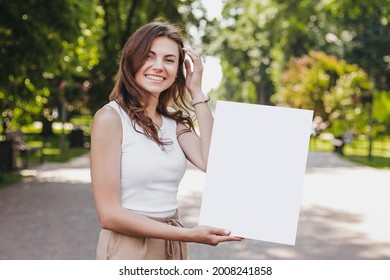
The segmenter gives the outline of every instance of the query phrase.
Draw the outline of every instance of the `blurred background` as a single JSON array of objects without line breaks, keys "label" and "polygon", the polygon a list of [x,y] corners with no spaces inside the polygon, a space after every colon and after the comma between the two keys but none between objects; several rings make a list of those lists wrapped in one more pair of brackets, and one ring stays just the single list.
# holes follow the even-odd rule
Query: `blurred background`
[{"label": "blurred background", "polygon": [[218,100],[225,100],[314,110],[313,128],[310,141],[310,150],[314,152],[329,152],[341,159],[389,171],[390,161],[390,0],[295,0],[291,1],[271,0],[171,0],[143,0],[65,0],[59,1],[31,0],[0,0],[0,188],[0,196],[4,197],[6,190],[35,174],[24,171],[52,164],[66,163],[89,152],[91,124],[94,113],[106,103],[114,82],[119,53],[127,39],[137,28],[157,18],[166,19],[182,27],[186,43],[202,54],[205,63],[204,90],[211,98],[211,107]]},{"label": "blurred background", "polygon": [[[270,1],[207,1],[193,0],[159,1],[84,0],[48,1],[38,0],[14,1],[0,0],[0,63],[1,177],[7,171],[36,162],[66,160],[88,149],[91,120],[96,110],[106,103],[114,82],[119,52],[127,39],[138,27],[156,18],[166,19],[181,26],[188,44],[192,46],[204,56],[205,74],[204,90],[213,100],[224,100],[311,109],[315,111],[311,149],[328,151],[336,150],[350,159],[380,167],[389,166],[390,148],[390,27],[390,0],[356,1],[311,1],[307,0],[287,1],[274,0]],[[15,152],[9,152],[13,144]]]}]

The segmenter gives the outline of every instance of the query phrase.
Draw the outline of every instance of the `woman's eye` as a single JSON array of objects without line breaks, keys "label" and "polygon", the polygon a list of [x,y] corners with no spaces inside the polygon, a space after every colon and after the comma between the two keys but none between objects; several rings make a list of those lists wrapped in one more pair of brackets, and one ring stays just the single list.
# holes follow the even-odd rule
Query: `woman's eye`
[{"label": "woman's eye", "polygon": [[174,63],[174,60],[172,59],[166,59],[166,61],[170,63]]}]

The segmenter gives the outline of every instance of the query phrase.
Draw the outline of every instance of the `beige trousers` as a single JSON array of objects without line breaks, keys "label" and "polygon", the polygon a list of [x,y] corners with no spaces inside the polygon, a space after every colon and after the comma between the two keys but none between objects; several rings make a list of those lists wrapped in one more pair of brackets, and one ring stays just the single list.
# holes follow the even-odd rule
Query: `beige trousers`
[{"label": "beige trousers", "polygon": [[[150,238],[136,237],[131,236],[111,231],[112,230],[101,229],[97,247],[97,260],[106,260],[110,259],[117,260],[184,260],[189,258],[188,251],[188,244],[184,242]],[[151,218],[153,219],[174,226],[183,227],[181,223],[177,211],[174,215],[164,218]]]}]

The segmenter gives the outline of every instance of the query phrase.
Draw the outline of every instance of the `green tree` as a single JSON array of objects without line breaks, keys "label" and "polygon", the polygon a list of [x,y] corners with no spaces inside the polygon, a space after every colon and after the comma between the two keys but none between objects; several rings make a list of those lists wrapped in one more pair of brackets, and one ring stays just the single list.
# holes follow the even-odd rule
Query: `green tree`
[{"label": "green tree", "polygon": [[[15,124],[29,123],[40,115],[44,106],[48,106],[53,95],[61,80],[76,76],[85,75],[85,71],[80,71],[84,65],[86,69],[96,63],[96,53],[89,42],[88,48],[82,41],[89,27],[85,27],[94,17],[94,0],[75,1],[77,0],[55,1],[32,0],[18,1],[0,0],[0,9],[2,13],[0,20],[0,110],[4,119],[11,116]],[[88,54],[83,56],[82,52]],[[95,59],[90,57],[95,55]]]},{"label": "green tree", "polygon": [[212,23],[216,28],[211,25],[207,28],[214,38],[210,42],[210,53],[216,55],[220,56],[222,69],[224,74],[221,86],[217,91],[218,97],[236,101],[242,101],[256,103],[268,103],[269,97],[269,93],[273,91],[273,86],[270,79],[270,64],[272,63],[270,38],[271,34],[268,29],[268,25],[271,18],[275,15],[274,4],[269,2],[259,1],[237,1],[229,0],[224,3],[221,20]]},{"label": "green tree", "polygon": [[374,100],[373,101],[373,120],[374,122],[373,133],[375,136],[382,135],[390,135],[390,95],[388,91],[380,90],[375,90],[373,96]]},{"label": "green tree", "polygon": [[[138,27],[156,18],[164,18],[184,27],[184,34],[192,26],[198,26],[202,20],[205,12],[199,1],[191,0],[160,1],[90,0],[69,0],[46,3],[42,0],[12,1],[0,0],[0,8],[3,14],[0,20],[0,111],[6,119],[12,116],[14,124],[20,125],[38,119],[40,115],[44,115],[44,120],[52,121],[59,112],[65,115],[68,111],[78,113],[86,108],[86,103],[93,110],[105,103],[112,88],[117,67],[117,60],[120,50],[127,39]],[[61,116],[62,121],[68,117]]]},{"label": "green tree", "polygon": [[365,72],[356,65],[349,64],[344,60],[337,59],[335,56],[329,56],[322,52],[311,51],[308,55],[305,55],[299,58],[291,58],[288,64],[288,67],[283,74],[281,87],[275,96],[275,102],[279,105],[287,105],[295,108],[314,109],[314,116],[321,118],[324,123],[328,125],[330,129],[335,135],[339,135],[343,134],[349,130],[359,133],[367,133],[368,117],[367,111],[368,109],[361,101],[365,93],[372,90],[372,83]]},{"label": "green tree", "polygon": [[211,54],[220,56],[224,75],[221,85],[216,94],[221,98],[247,102],[270,103],[270,96],[278,90],[282,74],[290,57],[298,57],[312,50],[322,51],[346,59],[349,63],[358,64],[374,80],[377,87],[384,90],[388,89],[390,56],[388,47],[390,38],[389,25],[389,0],[360,1],[346,0],[317,1],[303,0],[297,1],[225,0],[221,20],[213,22],[208,28],[208,32],[213,35],[213,39],[209,41]]},{"label": "green tree", "polygon": [[316,16],[321,8],[321,2],[305,0],[299,1],[275,1],[247,0],[241,1],[229,0],[225,2],[221,20],[217,22],[218,28],[209,27],[215,39],[210,42],[212,53],[221,57],[224,76],[221,87],[217,90],[217,94],[231,100],[253,102],[269,104],[271,96],[277,88],[281,75],[286,63],[291,56],[300,56],[312,49],[325,49],[333,47],[324,38],[323,24],[327,21],[322,17]]},{"label": "green tree", "polygon": [[334,28],[328,32],[328,37],[332,37],[334,42],[338,44],[342,49],[344,54],[344,58],[351,63],[357,64],[366,71],[375,83],[375,87],[380,90],[390,91],[390,69],[389,65],[390,61],[390,25],[390,0],[375,0],[369,1],[357,0],[348,0],[338,1],[334,0],[328,2],[324,10],[328,17],[333,23]]}]

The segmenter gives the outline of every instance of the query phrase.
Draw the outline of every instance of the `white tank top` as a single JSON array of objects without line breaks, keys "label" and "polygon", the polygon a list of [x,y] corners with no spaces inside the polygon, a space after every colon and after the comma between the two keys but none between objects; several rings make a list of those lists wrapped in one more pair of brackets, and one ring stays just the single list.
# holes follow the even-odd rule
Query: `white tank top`
[{"label": "white tank top", "polygon": [[[122,129],[121,158],[121,187],[122,207],[144,215],[154,217],[165,217],[174,214],[177,208],[177,196],[178,186],[186,170],[186,158],[177,140],[176,133],[176,121],[162,116],[163,123],[159,131],[159,138],[173,143],[162,148],[155,142],[143,134],[137,132],[132,125],[132,121],[126,113],[119,105],[116,101],[112,101],[105,106],[110,106],[118,112],[121,119]],[[137,130],[144,131],[137,124],[136,126]]]}]

